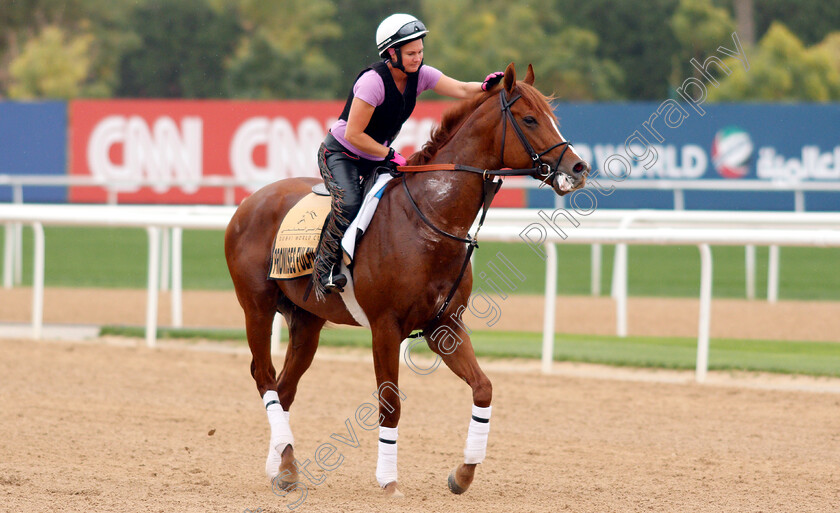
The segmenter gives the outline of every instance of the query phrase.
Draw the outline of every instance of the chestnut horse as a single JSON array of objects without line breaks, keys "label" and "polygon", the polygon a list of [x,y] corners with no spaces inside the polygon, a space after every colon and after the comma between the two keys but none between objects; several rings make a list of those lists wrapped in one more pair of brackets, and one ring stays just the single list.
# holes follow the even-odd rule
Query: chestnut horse
[{"label": "chestnut horse", "polygon": [[[396,486],[396,427],[400,418],[400,391],[397,389],[401,342],[414,330],[422,330],[429,347],[472,388],[473,412],[463,461],[449,476],[449,490],[462,494],[473,480],[475,468],[485,457],[492,389],[490,381],[480,368],[464,324],[458,318],[468,301],[473,280],[463,240],[483,203],[485,184],[494,172],[430,171],[405,175],[389,183],[376,212],[355,253],[354,294],[368,321],[371,332],[374,369],[379,393],[380,449],[376,476],[386,495],[401,495]],[[328,320],[336,324],[359,325],[338,293],[328,294],[323,302],[312,296],[304,300],[309,277],[274,282],[267,279],[273,239],[287,211],[319,181],[311,178],[293,178],[275,182],[252,194],[238,208],[225,232],[225,255],[237,297],[245,315],[247,339],[252,354],[251,373],[267,409],[272,436],[265,470],[274,485],[289,489],[298,480],[294,443],[287,416],[296,394],[298,382],[311,363],[319,343],[319,333]],[[561,135],[546,97],[533,87],[534,75],[530,65],[524,81],[517,82],[513,64],[508,66],[501,84],[445,111],[441,124],[421,151],[410,157],[409,165],[459,163],[482,170],[496,170],[495,174],[515,174],[501,169],[516,168],[552,187],[560,195],[583,186],[590,167]],[[271,360],[270,337],[274,315],[279,310],[290,328],[285,361],[278,377]],[[443,327],[460,341],[455,348],[435,344],[433,333]]]}]

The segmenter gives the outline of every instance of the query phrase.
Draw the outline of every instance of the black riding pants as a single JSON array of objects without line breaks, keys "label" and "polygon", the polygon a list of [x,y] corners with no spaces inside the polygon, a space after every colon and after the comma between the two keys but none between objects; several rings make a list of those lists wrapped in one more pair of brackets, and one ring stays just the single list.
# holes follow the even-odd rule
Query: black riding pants
[{"label": "black riding pants", "polygon": [[362,179],[370,175],[381,162],[370,161],[359,157],[342,146],[331,134],[327,135],[318,152],[319,169],[332,198],[331,212],[326,224],[319,249],[315,269],[316,276],[328,275],[332,267],[340,262],[341,252],[340,242],[349,225],[358,213],[363,199]]},{"label": "black riding pants", "polygon": [[374,168],[382,163],[366,160],[356,155],[342,146],[330,133],[326,137],[320,148],[318,157],[320,172],[332,197],[332,212],[336,225],[343,234],[347,227],[357,214],[363,201],[361,180],[373,173]]}]

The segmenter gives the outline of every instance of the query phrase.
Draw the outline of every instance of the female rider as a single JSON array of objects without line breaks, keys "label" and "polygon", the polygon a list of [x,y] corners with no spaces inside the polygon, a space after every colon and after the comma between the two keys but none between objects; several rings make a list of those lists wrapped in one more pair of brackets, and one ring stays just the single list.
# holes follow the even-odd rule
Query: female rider
[{"label": "female rider", "polygon": [[502,72],[490,73],[483,82],[462,82],[449,77],[433,67],[423,64],[423,39],[428,31],[422,22],[409,14],[393,14],[381,22],[376,31],[376,41],[379,54],[384,60],[371,65],[358,75],[338,121],[333,125],[319,149],[318,158],[319,168],[332,198],[331,212],[318,248],[313,280],[318,299],[334,289],[342,291],[348,279],[340,272],[342,251],[340,242],[348,226],[358,212],[362,201],[360,178],[369,176],[377,166],[394,167],[407,164],[405,158],[390,146],[399,131],[414,109],[416,97],[423,91],[430,89],[441,95],[461,99],[466,99],[497,84],[503,76]]}]

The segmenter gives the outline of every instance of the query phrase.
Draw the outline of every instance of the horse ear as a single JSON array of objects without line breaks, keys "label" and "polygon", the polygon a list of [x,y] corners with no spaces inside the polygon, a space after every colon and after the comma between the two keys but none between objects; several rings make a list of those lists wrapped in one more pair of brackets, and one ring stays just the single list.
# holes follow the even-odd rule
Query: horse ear
[{"label": "horse ear", "polygon": [[526,75],[524,79],[524,82],[529,85],[533,86],[534,82],[534,71],[532,65],[529,63]]},{"label": "horse ear", "polygon": [[516,77],[514,63],[510,63],[507,67],[504,74],[503,84],[506,91],[509,95],[511,93],[516,83]]}]

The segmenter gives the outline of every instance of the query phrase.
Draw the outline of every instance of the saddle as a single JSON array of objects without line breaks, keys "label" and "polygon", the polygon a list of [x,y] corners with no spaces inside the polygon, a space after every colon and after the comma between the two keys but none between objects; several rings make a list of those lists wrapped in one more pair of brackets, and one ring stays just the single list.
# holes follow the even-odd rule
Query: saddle
[{"label": "saddle", "polygon": [[[300,199],[290,210],[284,218],[275,237],[272,248],[269,279],[292,279],[312,275],[317,247],[331,208],[331,197],[323,182],[312,186],[312,192]],[[363,232],[369,222],[372,215],[371,209],[365,209],[364,205],[369,203],[368,197],[380,174],[373,173],[363,181],[362,186],[365,199],[357,217],[361,217],[366,212],[366,221],[362,227],[355,219],[348,231],[348,235],[352,231],[350,250],[345,255],[345,262],[351,270],[353,249],[360,239],[358,231]],[[344,242],[349,238],[346,234]]]}]

